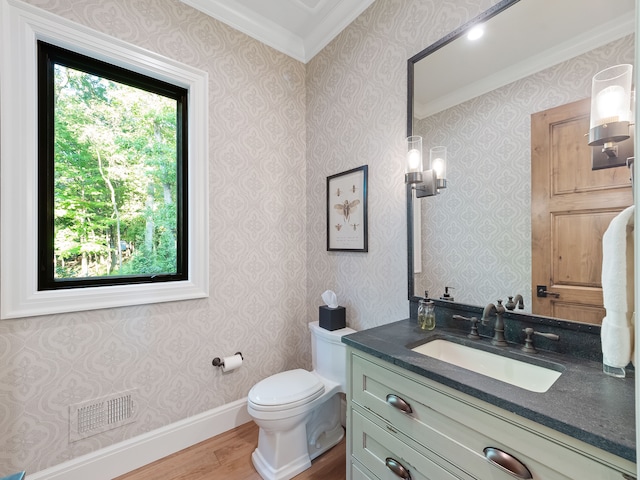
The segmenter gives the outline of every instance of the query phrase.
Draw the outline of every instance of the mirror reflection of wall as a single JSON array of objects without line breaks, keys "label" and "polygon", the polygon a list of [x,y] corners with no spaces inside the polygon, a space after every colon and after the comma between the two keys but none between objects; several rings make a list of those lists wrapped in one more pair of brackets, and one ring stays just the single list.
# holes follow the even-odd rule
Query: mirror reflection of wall
[{"label": "mirror reflection of wall", "polygon": [[422,249],[413,253],[420,256],[416,264],[422,270],[414,275],[414,294],[422,297],[426,289],[433,298],[441,297],[447,286],[453,287],[452,295],[457,302],[478,305],[519,293],[525,297],[525,311],[531,312],[532,297],[531,261],[531,114],[589,97],[591,92],[591,79],[595,73],[611,65],[634,62],[634,35],[631,34],[457,105],[423,118],[414,117],[413,134],[423,136],[424,151],[435,145],[446,145],[448,149],[448,187],[442,194],[420,201]]}]

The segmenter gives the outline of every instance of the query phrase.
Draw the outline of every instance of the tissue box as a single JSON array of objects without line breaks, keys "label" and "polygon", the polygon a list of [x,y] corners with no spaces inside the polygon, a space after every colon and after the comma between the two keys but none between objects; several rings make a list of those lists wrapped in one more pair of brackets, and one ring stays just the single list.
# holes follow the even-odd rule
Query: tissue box
[{"label": "tissue box", "polygon": [[339,306],[335,308],[331,308],[325,305],[319,307],[319,325],[320,327],[331,331],[341,329],[346,327],[346,312],[345,307]]}]

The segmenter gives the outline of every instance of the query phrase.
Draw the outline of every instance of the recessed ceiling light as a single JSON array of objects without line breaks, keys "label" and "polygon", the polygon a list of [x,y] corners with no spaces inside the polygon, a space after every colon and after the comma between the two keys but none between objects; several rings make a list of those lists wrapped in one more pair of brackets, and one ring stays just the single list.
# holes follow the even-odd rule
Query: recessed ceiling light
[{"label": "recessed ceiling light", "polygon": [[484,33],[484,26],[482,25],[478,25],[471,28],[467,35],[467,38],[472,41],[474,41],[482,37]]}]

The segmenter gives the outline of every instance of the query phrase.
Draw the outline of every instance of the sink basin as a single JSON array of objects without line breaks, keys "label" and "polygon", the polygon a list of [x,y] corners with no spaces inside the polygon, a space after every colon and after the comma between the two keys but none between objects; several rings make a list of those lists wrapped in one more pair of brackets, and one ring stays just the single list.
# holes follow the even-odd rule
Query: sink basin
[{"label": "sink basin", "polygon": [[466,369],[492,378],[533,392],[542,393],[546,392],[561,375],[560,371],[528,363],[445,340],[441,339],[436,339],[410,349],[413,351]]}]

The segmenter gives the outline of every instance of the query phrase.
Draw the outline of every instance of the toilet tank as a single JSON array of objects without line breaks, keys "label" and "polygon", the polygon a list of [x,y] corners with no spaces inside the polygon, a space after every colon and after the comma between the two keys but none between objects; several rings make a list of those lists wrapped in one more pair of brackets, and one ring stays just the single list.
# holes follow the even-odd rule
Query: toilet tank
[{"label": "toilet tank", "polygon": [[311,331],[312,355],[313,369],[321,376],[327,379],[340,384],[344,392],[346,389],[346,345],[341,342],[342,336],[356,332],[349,327],[331,331],[319,327],[319,322],[312,322],[308,324]]}]

